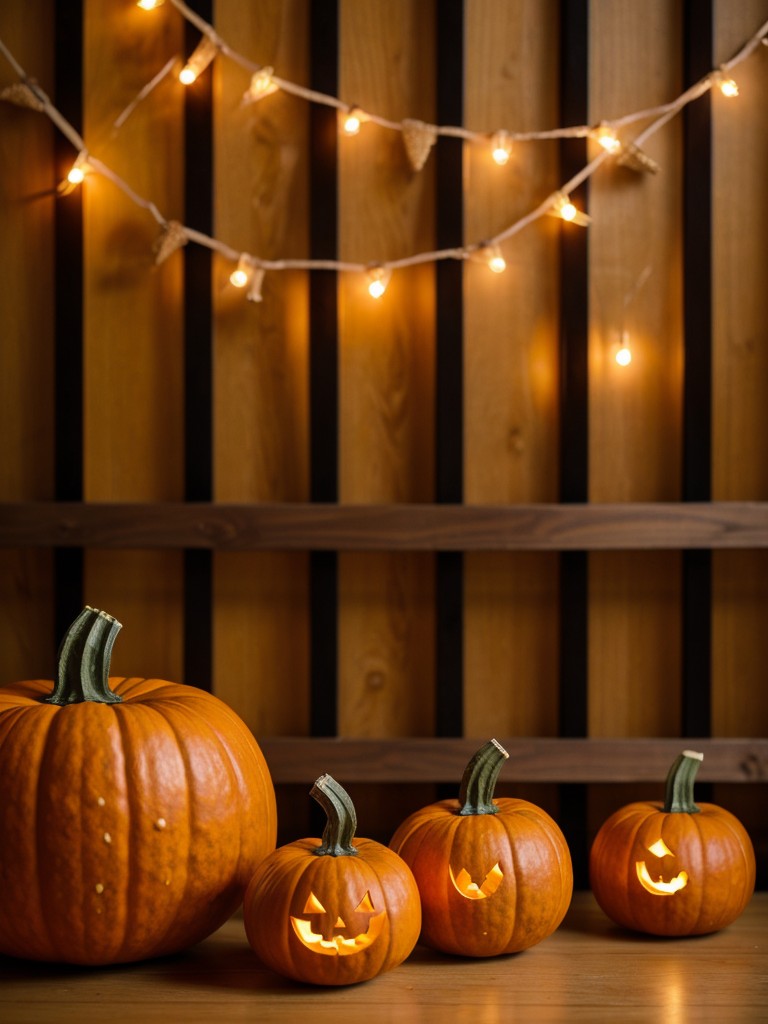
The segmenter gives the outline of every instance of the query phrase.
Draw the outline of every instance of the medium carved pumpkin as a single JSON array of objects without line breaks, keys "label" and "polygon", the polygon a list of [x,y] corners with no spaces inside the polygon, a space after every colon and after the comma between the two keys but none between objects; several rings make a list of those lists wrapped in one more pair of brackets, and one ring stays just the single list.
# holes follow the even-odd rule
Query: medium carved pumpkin
[{"label": "medium carved pumpkin", "polygon": [[18,957],[93,965],[130,961],[167,954],[193,944],[213,932],[238,907],[253,870],[275,846],[276,816],[274,792],[264,757],[246,726],[224,702],[194,687],[153,679],[108,679],[110,655],[120,624],[104,613],[87,607],[71,626],[60,648],[57,684],[39,680],[16,683],[0,691],[0,952]]},{"label": "medium carved pumpkin", "polygon": [[322,840],[308,838],[295,841],[272,852],[258,868],[246,892],[243,909],[246,936],[257,956],[274,971],[299,981],[318,985],[339,986],[365,981],[402,963],[417,943],[421,920],[418,889],[408,866],[386,846],[366,838],[355,839],[356,819],[354,807],[346,791],[328,774],[316,781],[310,793],[326,811],[327,821]]},{"label": "medium carved pumpkin", "polygon": [[712,933],[732,923],[745,909],[754,889],[756,864],[752,844],[743,826],[729,811],[707,802],[696,805],[693,798],[694,779],[704,755],[686,750],[674,762],[667,777],[665,802],[634,802],[614,812],[599,829],[590,852],[590,882],[596,900],[606,914],[624,928],[670,937]]},{"label": "medium carved pumpkin", "polygon": [[544,810],[525,800],[506,797],[493,801],[494,788],[501,768],[508,754],[496,740],[490,740],[473,756],[464,773],[458,800],[446,800],[427,806],[408,817],[396,831],[389,845],[410,865],[420,890],[423,919],[421,942],[439,950],[464,956],[483,957],[522,951],[549,936],[561,922],[571,901],[573,879],[570,852],[561,830]]}]

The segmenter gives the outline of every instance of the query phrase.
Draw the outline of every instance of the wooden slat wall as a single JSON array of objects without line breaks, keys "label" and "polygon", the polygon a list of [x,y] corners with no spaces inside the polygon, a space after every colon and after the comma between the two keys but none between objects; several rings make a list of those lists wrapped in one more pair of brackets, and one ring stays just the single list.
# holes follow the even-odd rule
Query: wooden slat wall
[{"label": "wooden slat wall", "polygon": [[[545,217],[503,245],[508,270],[499,278],[473,260],[463,265],[463,510],[418,518],[437,498],[437,283],[433,264],[396,272],[382,301],[373,303],[359,274],[338,274],[338,500],[354,510],[307,511],[311,491],[310,274],[266,274],[262,303],[250,303],[227,281],[233,265],[217,255],[212,262],[213,337],[212,426],[212,500],[228,511],[200,510],[212,547],[212,685],[268,743],[284,783],[325,770],[306,739],[286,753],[287,736],[309,737],[323,686],[332,702],[361,818],[386,836],[396,816],[433,793],[423,769],[402,767],[437,730],[438,548],[468,549],[463,558],[462,736],[544,737],[562,775],[539,768],[519,780],[554,811],[558,806],[557,781],[590,782],[589,829],[633,789],[609,785],[613,738],[656,738],[631,750],[659,759],[662,742],[683,733],[684,547],[750,545],[712,554],[711,735],[726,738],[768,735],[764,611],[768,597],[764,508],[744,503],[768,501],[766,294],[767,63],[761,51],[738,71],[739,100],[712,96],[712,500],[738,503],[685,512],[674,504],[683,500],[685,339],[683,241],[684,157],[681,119],[675,119],[643,147],[661,166],[656,176],[605,165],[589,183],[588,288],[588,510],[561,511],[560,500],[560,235],[583,230]],[[83,499],[90,503],[143,503],[153,514],[132,528],[123,511],[90,527],[92,509],[72,511],[73,536],[103,538],[84,549],[83,598],[124,621],[113,670],[195,680],[184,667],[185,562],[171,531],[195,541],[197,512],[177,511],[185,497],[183,251],[156,268],[151,255],[157,224],[103,178],[92,177],[83,188]],[[7,441],[0,482],[4,503],[54,499],[54,202],[51,191],[67,168],[53,166],[54,130],[42,116],[0,103],[0,299],[3,322],[0,426]],[[130,0],[83,0],[83,132],[90,148],[169,217],[184,220],[184,92],[172,75],[113,133],[112,121],[170,56],[184,52],[185,24],[170,3],[147,15]],[[312,175],[309,104],[281,92],[253,106],[240,106],[249,73],[223,57],[213,65],[213,154],[213,233],[233,247],[276,258],[310,253]],[[476,130],[553,128],[561,123],[558,0],[464,0],[463,98],[465,123]],[[439,165],[433,153],[421,173],[410,169],[398,134],[368,123],[356,139],[339,139],[335,169],[340,259],[387,260],[435,247]],[[436,119],[438,0],[338,0],[338,92],[342,99],[390,118]],[[685,87],[683,4],[669,0],[596,0],[584,5],[589,21],[588,106],[594,122],[671,99]],[[0,681],[52,673],[56,577],[49,543],[70,544],[67,529],[31,506],[25,520],[6,523],[0,566]],[[497,168],[482,145],[464,145],[464,241],[479,241],[517,218],[560,185],[558,144],[517,144],[507,167]],[[311,0],[266,0],[257,4],[213,3],[214,26],[237,50],[293,81],[309,84],[313,53]],[[588,554],[588,702],[581,710],[601,761],[595,769],[581,747],[560,748],[561,545]],[[326,549],[346,526],[353,541],[339,543],[334,609],[337,679],[313,677],[312,556],[300,547],[302,534]],[[55,37],[52,0],[0,7],[0,36],[48,91],[52,91]],[[764,778],[759,740],[742,772],[739,750],[729,748],[716,792],[741,811],[765,860],[764,786],[733,786],[732,780]],[[727,58],[768,16],[766,0],[714,0],[714,64]],[[285,835],[301,827],[304,785],[281,795]],[[617,368],[611,351],[621,330],[630,331],[634,362]],[[372,774],[361,766],[391,741],[395,768]],[[394,807],[385,785],[406,777],[415,784]],[[524,522],[481,506],[532,506]],[[267,503],[275,517],[242,514],[237,503]],[[225,550],[262,546],[261,537],[288,538],[272,550]],[[446,753],[426,748],[443,782]],[[132,529],[149,540],[130,551]],[[0,87],[14,79],[0,63]]]}]

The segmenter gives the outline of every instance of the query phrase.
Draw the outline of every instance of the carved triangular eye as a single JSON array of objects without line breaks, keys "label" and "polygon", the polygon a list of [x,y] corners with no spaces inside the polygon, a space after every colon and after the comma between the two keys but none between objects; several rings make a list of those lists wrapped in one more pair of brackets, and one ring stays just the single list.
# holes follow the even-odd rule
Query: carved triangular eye
[{"label": "carved triangular eye", "polygon": [[374,913],[374,908],[369,891],[366,891],[365,895],[355,909],[358,912]]},{"label": "carved triangular eye", "polygon": [[326,911],[322,904],[311,890],[303,911],[305,914],[322,913],[326,913]]}]

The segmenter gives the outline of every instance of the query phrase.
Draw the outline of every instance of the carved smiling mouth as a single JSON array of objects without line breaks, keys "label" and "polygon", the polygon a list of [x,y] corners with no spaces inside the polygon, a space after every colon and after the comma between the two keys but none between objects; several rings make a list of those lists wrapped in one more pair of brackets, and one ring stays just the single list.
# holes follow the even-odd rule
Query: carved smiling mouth
[{"label": "carved smiling mouth", "polygon": [[475,900],[486,898],[494,893],[501,883],[503,876],[500,866],[497,862],[487,874],[480,885],[473,881],[469,873],[463,867],[456,876],[449,864],[449,870],[450,878],[457,891],[466,898]]},{"label": "carved smiling mouth", "polygon": [[652,879],[648,870],[645,861],[636,863],[636,873],[641,885],[650,893],[658,895],[671,895],[683,889],[687,884],[688,880],[688,876],[686,872],[682,871],[668,882],[663,881],[661,877],[657,880]]},{"label": "carved smiling mouth", "polygon": [[[312,951],[321,955],[338,956],[352,955],[361,952],[372,944],[381,933],[386,913],[382,911],[370,918],[367,931],[352,937],[347,937],[341,934],[335,934],[328,938],[313,931],[310,921],[291,916],[290,920],[296,934],[303,945]],[[338,921],[337,926],[343,927],[343,922]]]}]

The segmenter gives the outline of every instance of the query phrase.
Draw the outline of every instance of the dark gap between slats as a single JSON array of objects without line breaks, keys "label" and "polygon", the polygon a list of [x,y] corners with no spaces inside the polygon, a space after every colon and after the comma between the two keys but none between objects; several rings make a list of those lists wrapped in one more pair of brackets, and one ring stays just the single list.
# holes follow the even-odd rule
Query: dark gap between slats
[{"label": "dark gap between slats", "polygon": [[[185,440],[185,497],[188,502],[211,501],[213,492],[212,289],[212,261],[210,249],[190,244],[183,249],[184,254]],[[200,231],[213,235],[213,65],[185,92],[184,120],[185,222]],[[184,680],[210,691],[213,683],[212,620],[212,555],[211,551],[187,549],[184,554]],[[200,41],[200,32],[185,21],[185,56],[191,54]],[[189,6],[210,24],[213,13],[213,0],[193,0]]]},{"label": "dark gap between slats", "polygon": [[[441,503],[461,503],[463,499],[463,270],[460,261],[438,261],[436,268],[436,453],[436,502]],[[463,579],[464,557],[462,552],[436,552],[435,557],[436,634],[435,732],[439,736],[461,736],[463,731]],[[464,0],[445,0],[435,10],[437,57],[436,116],[438,123],[461,125],[463,121]],[[436,244],[438,249],[461,245],[463,238],[463,146],[458,140],[439,137],[435,148],[436,172]]]},{"label": "dark gap between slats", "polygon": [[[588,332],[589,326],[588,231],[564,224],[561,233],[560,264],[560,358],[561,380],[560,407],[560,500],[564,502],[588,502]],[[588,615],[588,554],[580,550],[560,554],[560,660],[559,735],[570,738],[587,736],[588,717]],[[560,122],[567,125],[589,123],[588,75],[589,69],[589,5],[587,0],[561,0],[560,80]],[[588,888],[587,787],[563,783],[560,787],[560,822],[572,852],[575,888]],[[560,143],[560,179],[566,181],[587,163],[587,142],[582,139],[566,139]],[[588,186],[585,181],[570,197],[585,212],[588,208]]]},{"label": "dark gap between slats", "polygon": [[[55,299],[55,355],[54,430],[55,496],[57,501],[81,501],[83,497],[83,196],[81,188],[75,188],[68,194],[57,198],[54,207]],[[83,113],[82,80],[83,41],[83,13],[81,0],[55,5],[55,60],[54,101],[63,115],[78,131],[82,130]],[[54,654],[66,631],[83,607],[83,551],[79,548],[55,548],[53,561],[54,583],[54,636],[52,640]],[[54,134],[54,156],[57,179],[64,180],[77,155],[62,134]]]},{"label": "dark gap between slats", "polygon": [[[338,321],[337,276],[336,271],[310,271],[309,280],[310,497],[313,502],[336,502],[338,498]],[[309,556],[310,586],[310,729],[313,736],[336,735],[338,719],[338,604],[337,595],[338,557],[335,551],[312,551]],[[337,153],[337,115],[335,109],[312,103],[309,110],[310,147],[310,257],[316,259],[336,259],[338,246]],[[329,95],[338,95],[339,17],[337,0],[313,0],[310,6],[310,87]]]}]

